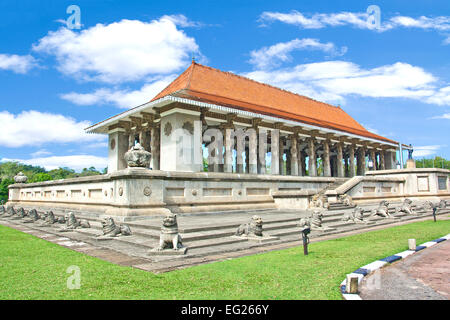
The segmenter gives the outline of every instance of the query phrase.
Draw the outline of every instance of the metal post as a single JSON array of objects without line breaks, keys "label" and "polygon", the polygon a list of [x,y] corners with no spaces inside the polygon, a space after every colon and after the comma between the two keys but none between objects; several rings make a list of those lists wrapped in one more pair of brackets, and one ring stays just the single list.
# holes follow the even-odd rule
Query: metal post
[{"label": "metal post", "polygon": [[433,216],[434,222],[436,222],[436,215],[437,207],[435,206],[433,206],[433,214],[432,212]]},{"label": "metal post", "polygon": [[309,227],[302,229],[302,235],[303,243],[304,255],[308,255],[308,247],[309,241],[308,234],[310,233],[310,229]]}]

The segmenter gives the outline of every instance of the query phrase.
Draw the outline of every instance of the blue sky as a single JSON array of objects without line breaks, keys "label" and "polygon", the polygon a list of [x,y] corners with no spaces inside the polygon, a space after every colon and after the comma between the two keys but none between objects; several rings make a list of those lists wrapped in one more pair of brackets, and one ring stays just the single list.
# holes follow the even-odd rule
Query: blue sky
[{"label": "blue sky", "polygon": [[[49,168],[68,166],[78,170],[92,165],[100,169],[106,166],[106,136],[84,134],[83,128],[149,100],[187,67],[193,54],[200,63],[242,75],[342,107],[347,112],[370,131],[407,144],[413,144],[416,158],[438,156],[450,157],[450,54],[450,12],[447,1],[242,1],[131,1],[0,1],[0,161],[12,159]],[[73,29],[67,9],[71,4],[80,7],[81,29]],[[380,15],[379,24],[374,24],[376,14],[366,12],[370,5],[378,6]]]}]

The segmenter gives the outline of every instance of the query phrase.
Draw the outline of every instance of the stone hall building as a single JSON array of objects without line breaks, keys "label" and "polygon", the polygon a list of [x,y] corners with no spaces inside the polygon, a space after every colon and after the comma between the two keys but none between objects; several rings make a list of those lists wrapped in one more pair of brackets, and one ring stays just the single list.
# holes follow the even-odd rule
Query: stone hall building
[{"label": "stone hall building", "polygon": [[[415,169],[412,160],[408,169],[399,169],[396,154],[412,148],[368,131],[341,108],[227,72],[193,62],[184,72],[151,100],[87,128],[87,133],[108,135],[108,171],[106,175],[29,184],[15,184],[10,187],[10,202],[31,204],[119,216],[144,216],[174,212],[186,213],[285,208],[308,208],[312,196],[320,193],[327,196],[330,202],[337,201],[339,195],[348,194],[356,201],[377,201],[388,198],[401,200],[406,197],[438,198],[449,195],[448,170],[430,169]],[[137,167],[127,162],[125,155],[132,148],[145,150],[151,154],[150,163]]]}]

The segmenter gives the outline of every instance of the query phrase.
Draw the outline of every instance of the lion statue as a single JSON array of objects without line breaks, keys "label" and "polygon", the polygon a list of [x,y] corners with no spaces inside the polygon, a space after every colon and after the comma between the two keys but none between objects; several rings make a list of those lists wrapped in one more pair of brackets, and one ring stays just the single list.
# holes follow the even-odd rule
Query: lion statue
[{"label": "lion statue", "polygon": [[345,213],[342,219],[342,221],[346,222],[361,223],[366,223],[368,222],[364,220],[364,209],[360,207],[356,207],[353,211]]},{"label": "lion statue", "polygon": [[25,208],[19,207],[16,212],[16,214],[11,218],[14,220],[22,219],[26,217],[27,215],[27,214],[24,209]]},{"label": "lion statue", "polygon": [[165,249],[172,249],[176,251],[183,248],[182,239],[181,235],[178,232],[177,215],[172,213],[163,218],[163,223],[161,229],[159,247],[156,248],[157,251],[161,251]]},{"label": "lion statue", "polygon": [[31,209],[28,213],[27,218],[26,218],[21,222],[26,223],[34,223],[40,219],[39,215],[36,210],[37,209]]},{"label": "lion statue", "polygon": [[372,213],[369,218],[376,216],[380,216],[386,218],[394,218],[389,212],[389,202],[385,200],[382,200],[379,204],[378,208],[372,210]]},{"label": "lion statue", "polygon": [[333,228],[326,227],[322,225],[323,216],[322,212],[318,210],[314,210],[312,214],[308,217],[302,218],[299,223],[298,226],[303,229],[306,228],[311,228],[311,230],[322,231],[334,230],[333,229]]},{"label": "lion statue", "polygon": [[324,208],[328,210],[329,208],[328,198],[324,195],[316,194],[311,197],[310,206],[312,208]]},{"label": "lion statue", "polygon": [[344,195],[339,195],[339,199],[344,205],[352,207],[355,206],[354,201],[353,203],[352,197],[346,194],[342,194]]},{"label": "lion statue", "polygon": [[59,219],[55,217],[53,212],[51,211],[47,211],[45,215],[45,219],[44,220],[43,225],[52,225],[59,222],[58,220]]},{"label": "lion statue", "polygon": [[128,225],[122,224],[121,224],[117,226],[112,218],[108,216],[109,217],[104,217],[104,218],[101,223],[102,223],[102,229],[103,233],[104,234],[99,237],[109,237],[126,236],[131,235],[131,230]]},{"label": "lion statue", "polygon": [[445,209],[448,205],[447,201],[443,199],[441,200],[440,201],[437,207],[440,209]]},{"label": "lion statue", "polygon": [[6,212],[5,217],[14,217],[12,216],[16,215],[16,211],[13,206],[11,206],[7,208]]},{"label": "lion statue", "polygon": [[263,222],[261,217],[256,215],[253,215],[249,223],[243,224],[239,226],[235,234],[237,236],[253,236],[262,237],[263,235],[262,230],[263,232]]},{"label": "lion statue", "polygon": [[77,220],[73,212],[69,212],[65,217],[66,226],[57,231],[61,232],[65,232],[72,231],[78,228],[90,228],[90,223],[86,220]]},{"label": "lion statue", "polygon": [[405,213],[409,215],[417,215],[418,213],[414,211],[414,210],[412,207],[412,200],[408,198],[406,198],[402,204],[400,208],[396,208],[396,213],[400,213],[401,212]]}]

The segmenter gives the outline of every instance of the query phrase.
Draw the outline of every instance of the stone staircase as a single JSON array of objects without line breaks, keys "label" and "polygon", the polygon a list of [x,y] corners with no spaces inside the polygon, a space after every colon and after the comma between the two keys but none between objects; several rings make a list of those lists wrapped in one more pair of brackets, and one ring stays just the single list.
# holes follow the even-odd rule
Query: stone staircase
[{"label": "stone staircase", "polygon": [[[148,251],[158,246],[162,218],[157,216],[144,220],[137,220],[125,223],[132,229],[132,236],[117,237],[111,240],[102,241],[96,240],[96,236],[102,234],[102,226],[99,218],[80,214],[76,214],[77,218],[86,219],[90,222],[91,228],[85,229],[78,229],[72,232],[61,233],[57,231],[62,225],[57,225],[49,227],[43,227],[38,224],[26,224],[27,226],[72,239],[106,247],[132,256],[149,258],[156,262],[187,257],[199,257],[248,249],[254,247],[297,241],[301,239],[301,231],[297,225],[301,218],[311,214],[307,211],[268,211],[256,213],[263,219],[263,235],[277,237],[271,240],[263,242],[252,241],[244,238],[234,237],[237,228],[243,223],[248,223],[255,212],[193,215],[178,215],[178,221],[179,231],[183,239],[183,243],[188,249],[187,254],[183,256],[149,256]],[[312,231],[309,238],[315,238],[338,233],[393,223],[400,221],[417,219],[427,216],[431,216],[431,211],[423,212],[426,214],[419,216],[406,216],[406,214],[395,213],[395,206],[400,206],[400,203],[391,203],[390,212],[398,218],[394,219],[387,219],[380,217],[373,217],[368,225],[341,221],[343,215],[353,209],[348,208],[323,212],[323,225],[332,229],[325,231]],[[368,217],[377,204],[363,206],[364,216]],[[11,223],[22,224],[19,220],[9,220],[0,215],[0,223],[4,219]],[[450,214],[450,208],[438,210],[438,214]],[[65,214],[56,210],[54,212],[56,216]]]}]

